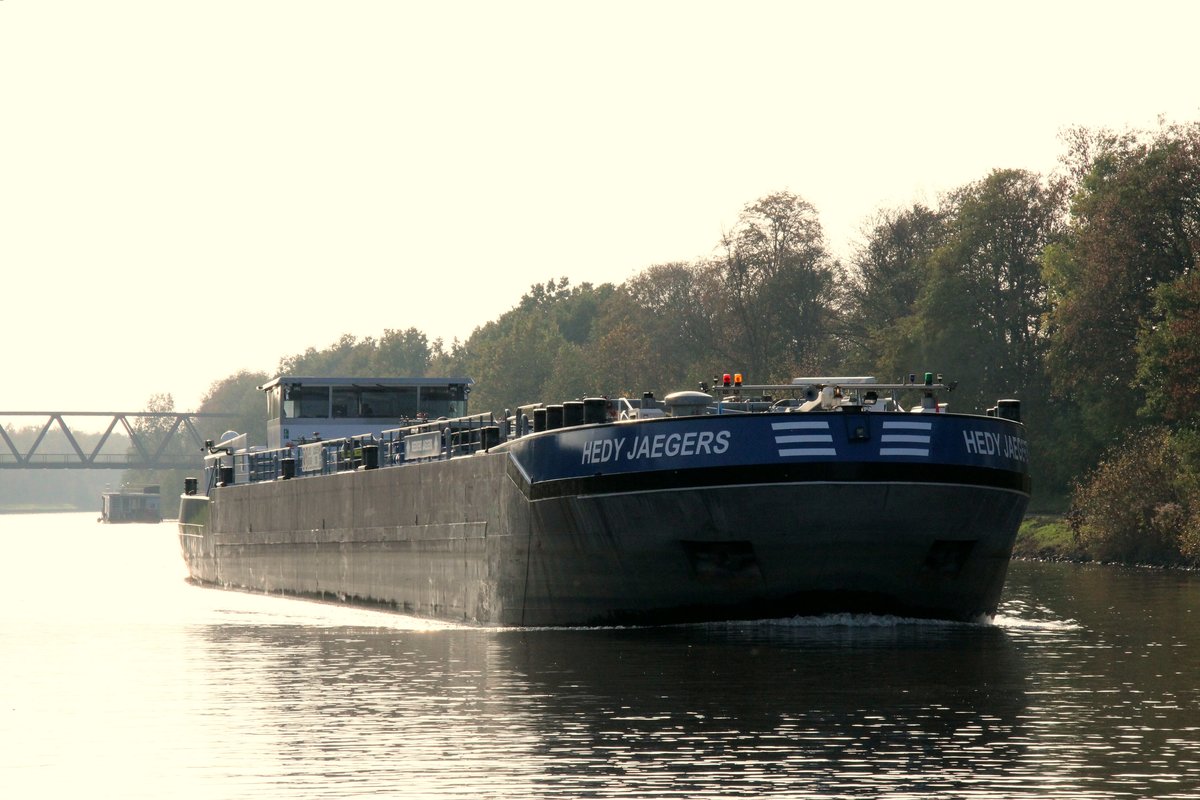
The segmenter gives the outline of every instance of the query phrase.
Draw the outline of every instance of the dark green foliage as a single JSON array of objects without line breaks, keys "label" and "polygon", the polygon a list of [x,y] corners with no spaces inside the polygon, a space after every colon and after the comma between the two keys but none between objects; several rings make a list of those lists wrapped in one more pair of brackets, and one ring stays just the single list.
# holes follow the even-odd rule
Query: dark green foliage
[{"label": "dark green foliage", "polygon": [[835,328],[836,310],[835,262],[826,250],[822,230],[814,207],[792,192],[778,192],[746,205],[735,228],[721,240],[721,257],[712,263],[722,289],[716,307],[722,333],[728,339],[735,370],[747,374],[753,382],[785,382],[797,374],[810,373],[834,351],[831,333]]},{"label": "dark green foliage", "polygon": [[1074,197],[1069,235],[1046,255],[1046,276],[1052,293],[1050,371],[1055,387],[1064,398],[1089,405],[1090,424],[1102,430],[1116,432],[1128,426],[1128,403],[1140,406],[1146,399],[1139,381],[1139,337],[1157,327],[1166,311],[1156,290],[1179,279],[1195,267],[1200,240],[1200,125],[1164,127],[1148,136],[1076,133],[1073,152],[1080,185]]},{"label": "dark green foliage", "polygon": [[1058,185],[1045,183],[1039,176],[1018,170],[1001,170],[951,195],[942,213],[947,222],[944,242],[929,257],[926,281],[915,307],[924,361],[945,373],[971,377],[956,402],[969,408],[982,408],[997,397],[1016,397],[1027,401],[1041,389],[1047,340],[1043,328],[1048,303],[1041,275],[1041,257],[1046,246],[1054,241],[1061,226],[1062,192]]},{"label": "dark green foliage", "polygon": [[843,302],[849,322],[844,329],[844,335],[851,344],[851,372],[868,372],[879,370],[889,376],[901,374],[918,361],[915,330],[917,303],[928,281],[932,256],[946,240],[948,228],[943,214],[918,204],[909,209],[881,212],[865,232],[866,240],[851,259],[850,267],[842,279]]},{"label": "dark green foliage", "polygon": [[427,374],[432,360],[440,345],[431,346],[425,334],[411,327],[404,330],[386,329],[376,346],[369,363],[372,374],[383,376],[403,377],[408,376],[423,376]]},{"label": "dark green foliage", "polygon": [[1145,322],[1137,340],[1138,368],[1136,378],[1145,393],[1144,414],[1174,424],[1200,422],[1200,303],[1200,271],[1191,271],[1176,280],[1157,286],[1151,321]]},{"label": "dark green foliage", "polygon": [[545,305],[525,311],[518,309],[477,330],[469,340],[464,367],[477,384],[471,398],[471,404],[475,411],[501,411],[537,398],[552,374],[561,348],[566,345],[556,321]]},{"label": "dark green foliage", "polygon": [[266,397],[258,387],[264,384],[272,377],[265,373],[242,370],[211,385],[197,410],[206,413],[235,414],[232,419],[214,419],[202,430],[203,438],[216,441],[225,430],[248,433],[248,440],[252,443],[262,443],[266,441]]},{"label": "dark green foliage", "polygon": [[403,330],[386,329],[379,341],[369,336],[361,340],[351,334],[343,334],[337,342],[323,350],[310,347],[303,353],[280,358],[277,374],[316,376],[338,376],[371,375],[382,377],[420,377],[426,374],[441,342],[432,348],[425,334],[414,328]]},{"label": "dark green foliage", "polygon": [[616,290],[610,283],[595,287],[587,283],[573,287],[567,278],[532,286],[515,308],[475,331],[459,353],[458,365],[463,373],[475,379],[477,384],[470,400],[474,411],[502,412],[528,402],[563,400],[606,392],[605,377],[595,373],[589,362],[603,332],[597,324],[609,303],[614,301]]}]

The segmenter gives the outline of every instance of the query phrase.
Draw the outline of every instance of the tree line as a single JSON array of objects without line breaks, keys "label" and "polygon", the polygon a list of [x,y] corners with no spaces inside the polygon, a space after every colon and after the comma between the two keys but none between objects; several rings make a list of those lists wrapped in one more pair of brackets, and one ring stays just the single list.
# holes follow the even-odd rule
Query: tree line
[{"label": "tree line", "polygon": [[[1200,558],[1200,437],[1196,433],[1200,385],[1200,281],[1195,259],[1200,237],[1200,123],[1161,124],[1156,129],[1124,132],[1078,128],[1065,131],[1059,169],[1048,176],[1021,169],[997,169],[928,203],[883,210],[863,226],[861,240],[843,262],[827,246],[816,208],[798,194],[782,190],[747,204],[707,258],[652,265],[621,284],[574,284],[565,276],[532,286],[514,307],[475,329],[465,341],[430,340],[417,328],[387,330],[378,339],[347,334],[329,347],[280,358],[279,373],[470,376],[476,380],[471,409],[499,411],[532,401],[692,388],[722,372],[741,372],[749,383],[785,382],[804,374],[874,374],[884,381],[930,370],[959,382],[950,410],[977,411],[1004,397],[1021,399],[1031,444],[1036,508],[1067,511],[1079,546],[1093,556],[1173,563]],[[201,410],[245,410],[245,428],[262,427],[262,402],[252,389],[270,376],[243,371],[214,384]]]}]

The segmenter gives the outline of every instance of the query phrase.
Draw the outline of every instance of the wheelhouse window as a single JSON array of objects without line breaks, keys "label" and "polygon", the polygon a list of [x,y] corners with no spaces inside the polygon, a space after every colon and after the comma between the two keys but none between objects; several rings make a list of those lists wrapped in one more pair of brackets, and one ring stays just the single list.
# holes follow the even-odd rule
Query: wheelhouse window
[{"label": "wheelhouse window", "polygon": [[360,390],[360,415],[364,418],[402,419],[415,417],[417,410],[417,387],[365,387]]},{"label": "wheelhouse window", "polygon": [[465,387],[458,385],[440,386],[422,387],[421,396],[421,410],[425,412],[432,418],[445,416],[453,418],[465,415]]},{"label": "wheelhouse window", "polygon": [[303,418],[329,418],[329,387],[315,387],[289,386],[284,388],[284,399],[282,404],[283,417],[288,419]]},{"label": "wheelhouse window", "polygon": [[332,416],[335,418],[358,417],[358,393],[353,387],[333,387],[332,394]]},{"label": "wheelhouse window", "polygon": [[431,418],[464,416],[466,412],[467,386],[462,384],[432,385],[344,385],[304,386],[296,382],[274,387],[268,394],[268,420],[306,419],[376,419],[397,421],[414,420],[422,413]]}]

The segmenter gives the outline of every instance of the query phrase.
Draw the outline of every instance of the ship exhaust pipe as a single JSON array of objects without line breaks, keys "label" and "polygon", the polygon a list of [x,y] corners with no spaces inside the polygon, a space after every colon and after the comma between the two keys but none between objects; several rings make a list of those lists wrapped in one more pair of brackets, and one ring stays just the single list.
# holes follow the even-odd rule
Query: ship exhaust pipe
[{"label": "ship exhaust pipe", "polygon": [[592,397],[583,399],[584,411],[584,424],[604,424],[607,420],[606,407],[607,401],[602,397]]},{"label": "ship exhaust pipe", "polygon": [[996,416],[1016,422],[1021,422],[1021,404],[1020,400],[1014,399],[1002,399],[997,401],[996,412]]},{"label": "ship exhaust pipe", "polygon": [[566,401],[562,404],[563,414],[563,427],[571,427],[583,425],[585,416],[585,409],[583,401],[577,400]]}]

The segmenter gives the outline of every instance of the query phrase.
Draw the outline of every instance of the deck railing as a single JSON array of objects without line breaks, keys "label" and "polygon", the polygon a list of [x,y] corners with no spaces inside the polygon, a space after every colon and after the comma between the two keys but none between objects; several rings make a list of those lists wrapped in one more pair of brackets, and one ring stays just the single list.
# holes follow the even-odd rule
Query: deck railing
[{"label": "deck railing", "polygon": [[268,450],[258,450],[210,455],[210,485],[269,481],[283,478],[333,474],[352,470],[394,466],[421,461],[444,460],[489,449],[501,443],[501,430],[491,412],[452,419],[443,419],[383,431]]}]

